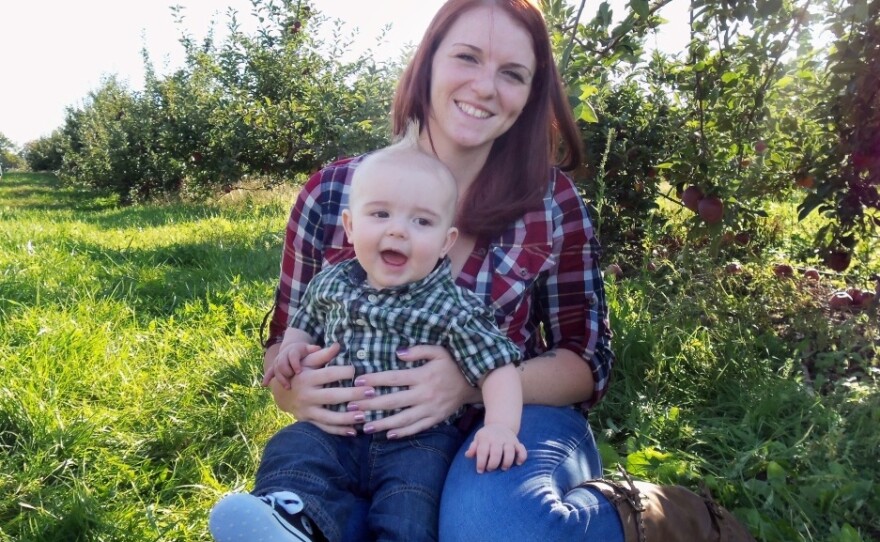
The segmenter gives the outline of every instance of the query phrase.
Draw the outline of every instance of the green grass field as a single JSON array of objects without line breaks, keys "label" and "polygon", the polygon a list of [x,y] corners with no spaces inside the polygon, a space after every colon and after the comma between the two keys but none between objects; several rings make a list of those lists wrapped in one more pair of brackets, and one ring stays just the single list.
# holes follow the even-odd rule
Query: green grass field
[{"label": "green grass field", "polygon": [[[260,387],[259,324],[271,301],[291,192],[272,197],[232,194],[210,205],[175,204],[118,208],[114,201],[60,186],[52,175],[11,173],[0,180],[0,541],[158,541],[207,540],[206,513],[220,494],[249,487],[265,440],[289,418],[274,411],[269,394]],[[763,540],[880,541],[880,461],[880,363],[877,309],[830,315],[821,302],[828,290],[776,278],[759,259],[745,265],[744,275],[728,276],[719,267],[686,260],[609,285],[618,360],[611,392],[591,418],[609,470],[618,461],[640,477],[696,487],[701,480]]]}]

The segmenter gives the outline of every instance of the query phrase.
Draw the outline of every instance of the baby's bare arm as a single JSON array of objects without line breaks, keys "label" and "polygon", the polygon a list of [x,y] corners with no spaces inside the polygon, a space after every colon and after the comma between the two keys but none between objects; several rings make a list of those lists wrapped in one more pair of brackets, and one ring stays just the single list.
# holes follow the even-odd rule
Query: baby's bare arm
[{"label": "baby's bare arm", "polygon": [[490,372],[482,384],[482,391],[486,412],[484,425],[476,434],[465,455],[476,458],[476,467],[478,472],[491,471],[500,468],[505,471],[515,464],[520,465],[525,461],[527,454],[525,447],[520,443],[517,437],[521,421],[523,398],[521,383],[514,366],[508,365]]},{"label": "baby's bare arm", "polygon": [[294,328],[287,328],[277,355],[273,361],[267,365],[262,382],[262,386],[268,386],[273,377],[286,389],[290,389],[290,381],[294,376],[302,371],[302,360],[308,355],[320,349],[320,347],[314,344],[314,339],[309,334],[302,330]]}]

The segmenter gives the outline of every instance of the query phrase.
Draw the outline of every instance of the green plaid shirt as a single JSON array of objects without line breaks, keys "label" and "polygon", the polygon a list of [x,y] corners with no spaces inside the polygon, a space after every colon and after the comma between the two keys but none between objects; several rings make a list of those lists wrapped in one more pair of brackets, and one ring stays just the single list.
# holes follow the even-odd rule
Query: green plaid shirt
[{"label": "green plaid shirt", "polygon": [[[491,370],[523,359],[518,347],[497,328],[493,315],[477,295],[454,284],[450,269],[450,262],[447,257],[426,277],[416,282],[393,288],[377,290],[366,284],[366,273],[355,258],[327,267],[317,274],[308,285],[300,306],[292,310],[289,325],[308,333],[322,344],[340,343],[341,351],[329,365],[354,365],[356,377],[362,374],[421,365],[424,361],[413,364],[401,362],[394,353],[399,349],[419,345],[441,345],[449,351],[467,380],[474,386]],[[398,411],[366,412],[366,421],[374,421]],[[389,393],[402,388],[377,388],[378,393]],[[463,413],[463,409],[445,422],[450,423]],[[330,407],[342,411],[345,404]],[[351,387],[352,380],[340,384]]]}]

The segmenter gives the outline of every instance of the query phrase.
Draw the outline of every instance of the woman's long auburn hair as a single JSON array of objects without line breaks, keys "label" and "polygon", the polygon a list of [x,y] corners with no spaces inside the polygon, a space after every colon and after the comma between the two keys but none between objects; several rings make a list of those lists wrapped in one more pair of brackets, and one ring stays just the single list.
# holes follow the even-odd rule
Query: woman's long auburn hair
[{"label": "woman's long auburn hair", "polygon": [[498,234],[528,211],[539,208],[550,180],[550,168],[554,164],[567,171],[576,168],[582,160],[581,139],[553,58],[548,31],[541,12],[532,0],[449,0],[440,9],[433,19],[397,87],[392,110],[394,136],[402,135],[412,121],[416,121],[424,128],[430,129],[430,107],[431,71],[434,56],[440,43],[450,28],[463,13],[481,5],[501,8],[530,34],[536,60],[536,67],[528,100],[519,117],[509,130],[495,140],[485,164],[463,199],[456,225],[465,233],[478,236]]}]

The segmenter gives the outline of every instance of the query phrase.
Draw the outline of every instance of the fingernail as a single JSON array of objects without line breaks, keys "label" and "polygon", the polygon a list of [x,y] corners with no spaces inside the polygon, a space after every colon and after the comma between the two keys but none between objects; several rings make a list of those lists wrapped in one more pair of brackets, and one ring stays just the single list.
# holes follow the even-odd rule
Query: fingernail
[{"label": "fingernail", "polygon": [[357,435],[356,431],[352,430],[348,430],[347,432],[346,430],[346,435],[351,437],[355,437]]},{"label": "fingernail", "polygon": [[347,410],[351,412],[352,411],[357,411],[359,410],[359,406],[357,404],[353,403],[349,403],[347,406]]},{"label": "fingernail", "polygon": [[373,389],[372,388],[364,391],[364,395],[366,398],[370,398],[375,396],[376,394],[375,389]]},{"label": "fingernail", "polygon": [[359,413],[354,416],[354,419],[356,423],[361,423],[365,421],[365,417],[364,414]]},{"label": "fingernail", "polygon": [[388,439],[394,439],[398,438],[398,437],[397,433],[387,433],[387,435],[386,435]]},{"label": "fingernail", "polygon": [[362,386],[366,385],[366,383],[365,379],[361,378],[359,378],[354,381],[354,385],[357,386]]},{"label": "fingernail", "polygon": [[396,350],[396,354],[405,356],[406,355],[409,353],[409,349],[406,347],[401,347]]},{"label": "fingernail", "polygon": [[365,425],[363,429],[363,431],[365,434],[369,434],[374,432],[375,431],[375,427],[371,425]]}]

